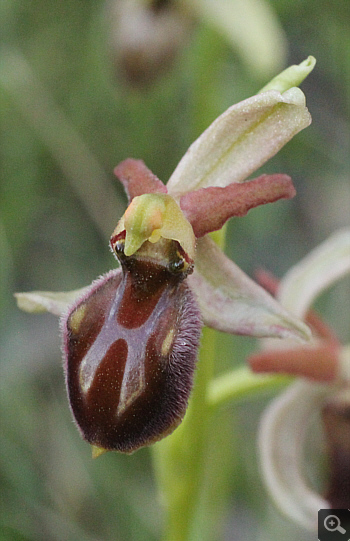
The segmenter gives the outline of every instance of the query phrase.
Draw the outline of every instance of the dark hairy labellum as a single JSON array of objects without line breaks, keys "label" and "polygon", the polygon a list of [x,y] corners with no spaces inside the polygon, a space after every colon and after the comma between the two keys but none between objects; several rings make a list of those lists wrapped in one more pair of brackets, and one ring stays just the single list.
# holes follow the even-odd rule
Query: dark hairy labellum
[{"label": "dark hairy labellum", "polygon": [[[116,450],[129,453],[145,445],[151,444],[173,431],[181,421],[185,413],[192,384],[201,327],[200,315],[193,295],[186,282],[186,274],[192,270],[187,264],[181,264],[181,257],[174,258],[177,242],[166,241],[171,248],[165,252],[172,256],[163,260],[148,257],[147,246],[143,256],[124,257],[122,240],[113,246],[122,264],[122,268],[110,272],[93,283],[89,291],[79,300],[62,320],[63,343],[68,394],[73,415],[84,438],[93,445],[108,450]],[[147,242],[151,251],[156,249]]]}]

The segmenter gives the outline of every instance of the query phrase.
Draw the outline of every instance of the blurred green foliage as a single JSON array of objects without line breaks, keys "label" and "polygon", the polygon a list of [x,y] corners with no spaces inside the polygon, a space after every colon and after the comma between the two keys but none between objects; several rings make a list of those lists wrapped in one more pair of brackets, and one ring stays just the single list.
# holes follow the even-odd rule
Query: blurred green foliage
[{"label": "blurred green foliage", "polygon": [[[161,538],[161,504],[155,490],[148,450],[142,450],[131,457],[110,454],[92,462],[89,448],[77,435],[67,404],[61,367],[57,321],[51,316],[30,316],[17,311],[12,292],[36,289],[64,290],[81,287],[116,264],[108,248],[108,237],[126,205],[125,195],[113,176],[113,166],[126,157],[141,158],[165,182],[190,143],[228,106],[257,92],[274,73],[255,73],[242,55],[209,20],[196,15],[190,24],[189,37],[171,65],[148,85],[130,85],[118,70],[117,53],[111,49],[112,20],[108,6],[101,1],[3,0],[0,5],[0,179],[0,278],[1,368],[0,541],[40,541],[155,540]],[[293,177],[299,195],[294,200],[256,209],[245,218],[230,221],[227,252],[248,274],[262,266],[279,276],[334,230],[348,222],[350,203],[349,164],[350,2],[330,0],[270,0],[270,6],[287,38],[288,54],[282,66],[277,59],[275,72],[312,54],[318,62],[315,70],[302,86],[313,118],[313,125],[291,142],[264,168],[265,172],[285,172]],[[219,454],[231,503],[216,502],[225,514],[224,525],[217,530],[217,539],[281,539],[295,539],[305,535],[268,510],[262,497],[255,446],[256,427],[266,396],[256,401],[223,411],[227,418],[227,432],[211,443],[209,452],[215,453],[215,444],[227,449]],[[349,340],[348,282],[333,288],[317,306],[344,340]],[[234,363],[241,363],[254,346],[254,340],[223,336],[218,354],[218,372]],[[259,47],[259,33],[249,36]]]}]

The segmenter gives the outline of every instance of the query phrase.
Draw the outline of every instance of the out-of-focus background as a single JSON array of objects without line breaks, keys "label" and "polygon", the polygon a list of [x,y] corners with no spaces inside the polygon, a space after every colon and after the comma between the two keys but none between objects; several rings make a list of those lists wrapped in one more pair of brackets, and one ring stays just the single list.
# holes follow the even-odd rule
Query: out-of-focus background
[{"label": "out-of-focus background", "polygon": [[[0,323],[1,327],[0,438],[0,541],[153,541],[161,539],[161,507],[156,493],[149,450],[144,448],[131,457],[110,453],[92,462],[89,446],[81,440],[73,424],[65,394],[57,319],[50,315],[30,315],[17,310],[13,296],[14,291],[77,289],[116,265],[108,247],[108,238],[126,206],[126,197],[113,175],[113,167],[127,157],[141,158],[165,182],[192,141],[228,106],[254,94],[273,76],[292,63],[299,63],[312,53],[317,59],[316,69],[302,85],[314,121],[263,168],[264,172],[283,172],[292,175],[299,195],[293,200],[255,209],[244,218],[230,220],[226,252],[251,276],[261,266],[279,277],[327,236],[349,221],[350,198],[349,167],[350,3],[346,0],[219,0],[163,0],[144,2],[88,0],[5,0],[0,3],[0,213]],[[227,433],[219,435],[217,445],[226,447],[220,458],[227,485],[228,503],[213,501],[223,514],[213,539],[228,541],[280,539],[314,539],[280,516],[269,502],[260,479],[255,441],[259,417],[271,394],[218,413],[227,416]],[[349,281],[343,280],[320,299],[317,307],[343,340],[349,341]],[[256,345],[253,339],[222,336],[217,365],[218,373],[241,362]]]}]

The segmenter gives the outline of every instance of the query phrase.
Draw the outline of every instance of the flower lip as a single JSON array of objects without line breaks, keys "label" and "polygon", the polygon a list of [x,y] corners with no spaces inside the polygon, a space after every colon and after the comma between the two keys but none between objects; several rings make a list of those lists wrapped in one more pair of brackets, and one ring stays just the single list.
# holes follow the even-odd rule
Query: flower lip
[{"label": "flower lip", "polygon": [[194,297],[187,283],[176,277],[169,277],[166,272],[158,269],[158,279],[151,281],[145,264],[133,258],[140,274],[146,272],[144,279],[132,272],[117,270],[111,271],[93,284],[89,291],[72,306],[61,321],[67,386],[72,412],[82,435],[91,445],[107,450],[116,450],[128,453],[157,441],[175,429],[184,416],[192,384],[201,327],[200,315]]}]

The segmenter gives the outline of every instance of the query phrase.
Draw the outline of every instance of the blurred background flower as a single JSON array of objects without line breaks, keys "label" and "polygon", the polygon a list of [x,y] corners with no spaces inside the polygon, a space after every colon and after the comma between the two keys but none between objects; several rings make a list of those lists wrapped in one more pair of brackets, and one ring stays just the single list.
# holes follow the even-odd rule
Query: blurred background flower
[{"label": "blurred background flower", "polygon": [[[314,54],[319,64],[303,85],[314,124],[285,147],[263,172],[282,171],[292,176],[299,195],[293,201],[267,206],[229,224],[226,253],[251,275],[261,265],[279,276],[332,232],[348,222],[349,198],[349,144],[350,4],[346,2],[272,0],[248,11],[251,2],[201,2],[181,1],[181,17],[185,19],[186,34],[171,60],[148,85],[128,85],[116,62],[112,39],[116,21],[110,14],[111,5],[98,0],[80,1],[8,0],[0,4],[0,113],[1,135],[0,236],[1,372],[0,405],[2,414],[0,460],[2,506],[0,528],[3,541],[44,540],[159,540],[162,524],[147,448],[130,458],[112,454],[92,463],[89,451],[77,437],[67,406],[61,367],[57,321],[53,316],[29,317],[16,309],[12,292],[37,289],[68,290],[82,286],[110,268],[109,237],[126,204],[126,198],[112,177],[114,165],[129,156],[142,158],[158,177],[167,179],[191,142],[228,106],[257,92],[280,69]],[[219,509],[223,519],[216,537],[226,540],[265,539],[310,539],[269,505],[260,480],[255,444],[258,421],[269,394],[219,411],[227,426],[208,450],[217,457],[217,470],[208,481],[221,475],[230,505],[220,500],[211,503],[210,513]],[[320,297],[316,306],[344,343],[349,342],[348,280],[343,280]],[[216,371],[221,372],[236,363],[241,365],[256,346],[254,340],[221,335]],[[263,63],[259,54],[268,39],[270,46]],[[226,14],[235,3],[235,18]],[[155,9],[164,9],[158,1]]]},{"label": "blurred background flower", "polygon": [[[314,331],[311,343],[300,347],[287,340],[279,344],[274,340],[264,340],[266,350],[250,355],[249,362],[255,372],[276,372],[297,376],[298,380],[291,385],[278,397],[272,401],[262,417],[259,435],[259,447],[263,477],[270,494],[277,507],[299,525],[316,533],[319,509],[348,508],[350,500],[349,489],[349,451],[350,429],[347,417],[349,409],[350,353],[349,345],[342,346],[331,329],[313,313],[308,310],[318,296],[340,278],[350,274],[350,229],[344,229],[335,233],[289,270],[276,289],[277,297],[281,304],[295,315],[305,319]],[[328,471],[318,463],[323,451]],[[322,440],[318,440],[322,418],[324,427]],[[344,314],[350,324],[349,311]]]}]

